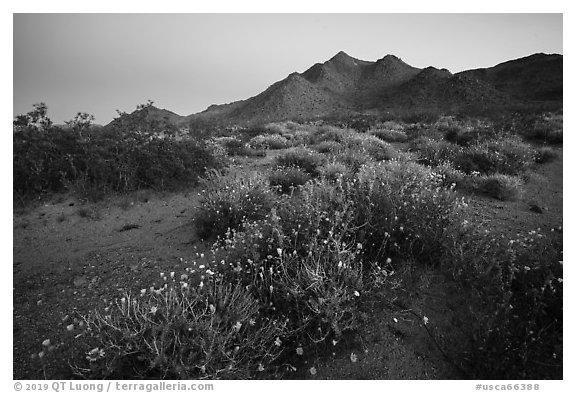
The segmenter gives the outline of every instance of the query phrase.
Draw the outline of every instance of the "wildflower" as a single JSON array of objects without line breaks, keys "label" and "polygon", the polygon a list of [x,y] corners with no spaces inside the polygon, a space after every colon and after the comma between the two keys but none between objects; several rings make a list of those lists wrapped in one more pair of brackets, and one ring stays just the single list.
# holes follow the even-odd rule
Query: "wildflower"
[{"label": "wildflower", "polygon": [[342,261],[339,261],[338,264],[338,268],[341,268],[342,266]]},{"label": "wildflower", "polygon": [[72,331],[74,328],[74,324],[69,324],[71,325],[67,325],[67,331]]},{"label": "wildflower", "polygon": [[263,365],[261,364],[259,364],[258,369],[259,372],[263,372],[265,369]]},{"label": "wildflower", "polygon": [[311,367],[309,370],[311,374],[312,375],[316,375],[317,373],[317,371],[315,367]]},{"label": "wildflower", "polygon": [[339,341],[333,340],[332,341],[333,346],[336,346],[338,342]]},{"label": "wildflower", "polygon": [[392,262],[391,258],[387,258],[386,261],[387,264],[390,264]]},{"label": "wildflower", "polygon": [[105,356],[105,351],[97,347],[87,352],[87,354],[86,359],[90,361],[90,362],[94,362],[101,358]]},{"label": "wildflower", "polygon": [[142,296],[143,295],[146,293],[146,289],[144,288],[143,290],[142,288],[140,292]]},{"label": "wildflower", "polygon": [[156,306],[152,306],[150,312],[150,313],[155,314],[157,312],[158,308]]},{"label": "wildflower", "polygon": [[182,283],[182,288],[187,288],[188,287],[188,283]]},{"label": "wildflower", "polygon": [[42,343],[42,345],[47,347],[50,346],[50,339],[45,339]]},{"label": "wildflower", "polygon": [[362,244],[360,243],[357,244],[357,249],[360,250],[362,249]]},{"label": "wildflower", "polygon": [[200,368],[200,369],[203,374],[206,373],[206,366],[204,365],[203,364]]},{"label": "wildflower", "polygon": [[240,328],[241,330],[242,324],[242,323],[238,321],[234,326],[233,324],[233,328],[234,332],[239,332]]},{"label": "wildflower", "polygon": [[38,357],[41,358],[43,358],[45,354],[45,353],[46,352],[42,351],[38,353]]},{"label": "wildflower", "polygon": [[351,362],[353,362],[353,363],[357,362],[358,358],[357,360],[357,355],[355,353],[351,353],[350,358]]},{"label": "wildflower", "polygon": [[281,248],[277,248],[277,252],[279,256],[282,256],[282,249]]},{"label": "wildflower", "polygon": [[183,274],[180,276],[180,280],[184,280],[188,279],[188,275],[187,274]]},{"label": "wildflower", "polygon": [[256,323],[255,319],[252,318],[249,320],[249,324],[252,326],[254,326]]},{"label": "wildflower", "polygon": [[303,348],[299,346],[296,350],[296,353],[301,356],[303,355]]},{"label": "wildflower", "polygon": [[394,317],[393,320],[395,323],[398,323],[398,319]]},{"label": "wildflower", "polygon": [[175,275],[175,272],[170,272],[170,277],[173,279]]},{"label": "wildflower", "polygon": [[209,307],[211,313],[214,314],[216,311],[216,307],[212,304],[210,304]]},{"label": "wildflower", "polygon": [[160,272],[160,277],[164,277],[164,273],[162,272]]},{"label": "wildflower", "polygon": [[274,343],[275,345],[279,347],[280,345],[281,347],[282,342],[279,337],[277,337]]},{"label": "wildflower", "polygon": [[201,281],[199,285],[199,288],[202,289],[204,285],[203,281]]},{"label": "wildflower", "polygon": [[361,296],[359,295],[361,294],[357,291],[354,291],[354,295],[357,297]]},{"label": "wildflower", "polygon": [[425,325],[428,323],[429,319],[425,316],[422,317],[424,318],[422,318]]}]

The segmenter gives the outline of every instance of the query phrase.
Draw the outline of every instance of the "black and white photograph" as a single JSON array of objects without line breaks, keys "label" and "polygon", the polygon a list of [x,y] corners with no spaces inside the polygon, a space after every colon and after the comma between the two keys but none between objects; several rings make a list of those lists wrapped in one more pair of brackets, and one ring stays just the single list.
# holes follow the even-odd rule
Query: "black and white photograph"
[{"label": "black and white photograph", "polygon": [[[60,391],[100,391],[97,382],[145,379],[159,390],[219,390],[216,380],[272,380],[469,381],[465,390],[544,390],[542,380],[564,381],[563,223],[563,30],[565,22],[563,13],[341,13],[225,12],[139,13],[136,7],[131,13],[13,12],[12,171],[12,239],[12,379],[24,390],[47,390],[25,381],[64,381]],[[111,391],[123,391],[118,381]]]}]

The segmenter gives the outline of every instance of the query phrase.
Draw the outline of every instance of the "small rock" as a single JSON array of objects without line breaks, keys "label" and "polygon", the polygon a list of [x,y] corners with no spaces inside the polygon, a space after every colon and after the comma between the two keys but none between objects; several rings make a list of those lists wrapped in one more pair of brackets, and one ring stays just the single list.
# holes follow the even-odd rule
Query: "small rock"
[{"label": "small rock", "polygon": [[537,205],[535,204],[531,204],[529,208],[530,211],[540,214],[543,214],[543,209]]}]

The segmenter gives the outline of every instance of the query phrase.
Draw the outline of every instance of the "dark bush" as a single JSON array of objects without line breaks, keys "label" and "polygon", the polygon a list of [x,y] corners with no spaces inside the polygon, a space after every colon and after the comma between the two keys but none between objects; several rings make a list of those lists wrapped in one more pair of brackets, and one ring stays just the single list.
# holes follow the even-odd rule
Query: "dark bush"
[{"label": "dark bush", "polygon": [[155,123],[151,125],[136,123],[132,120],[123,119],[107,129],[82,134],[73,129],[65,129],[58,127],[43,129],[29,127],[16,129],[13,135],[14,195],[24,199],[42,194],[70,190],[78,192],[81,196],[93,198],[98,195],[106,195],[111,192],[126,192],[147,188],[162,190],[170,190],[194,184],[207,168],[216,167],[220,165],[203,142],[188,139],[182,140],[170,136],[173,130],[169,129],[164,133],[163,128]]},{"label": "dark bush", "polygon": [[493,175],[485,176],[476,179],[477,189],[479,192],[499,200],[506,201],[515,200],[519,198],[522,192],[522,183],[520,179],[516,177],[500,174]]}]

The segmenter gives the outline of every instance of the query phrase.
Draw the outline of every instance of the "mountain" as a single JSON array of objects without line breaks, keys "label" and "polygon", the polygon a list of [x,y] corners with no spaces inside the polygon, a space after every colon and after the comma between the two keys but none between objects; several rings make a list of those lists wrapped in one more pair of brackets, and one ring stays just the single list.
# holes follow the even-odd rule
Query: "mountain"
[{"label": "mountain", "polygon": [[326,116],[385,112],[397,110],[438,110],[447,113],[470,110],[511,108],[527,104],[550,103],[561,107],[563,96],[563,55],[538,54],[505,62],[489,68],[474,69],[453,74],[449,70],[427,67],[422,69],[411,66],[394,55],[387,55],[374,62],[355,59],[342,51],[323,63],[318,63],[301,73],[295,72],[275,83],[261,93],[248,99],[220,105],[212,105],[202,112],[183,117],[166,110],[150,107],[147,117],[167,121],[182,126],[193,124],[243,125],[284,120],[299,120],[312,119]]},{"label": "mountain", "polygon": [[530,56],[502,63],[490,68],[469,70],[457,74],[485,82],[490,84],[500,91],[504,92],[517,99],[533,101],[561,101],[563,97],[563,55],[548,55],[539,53]]}]

